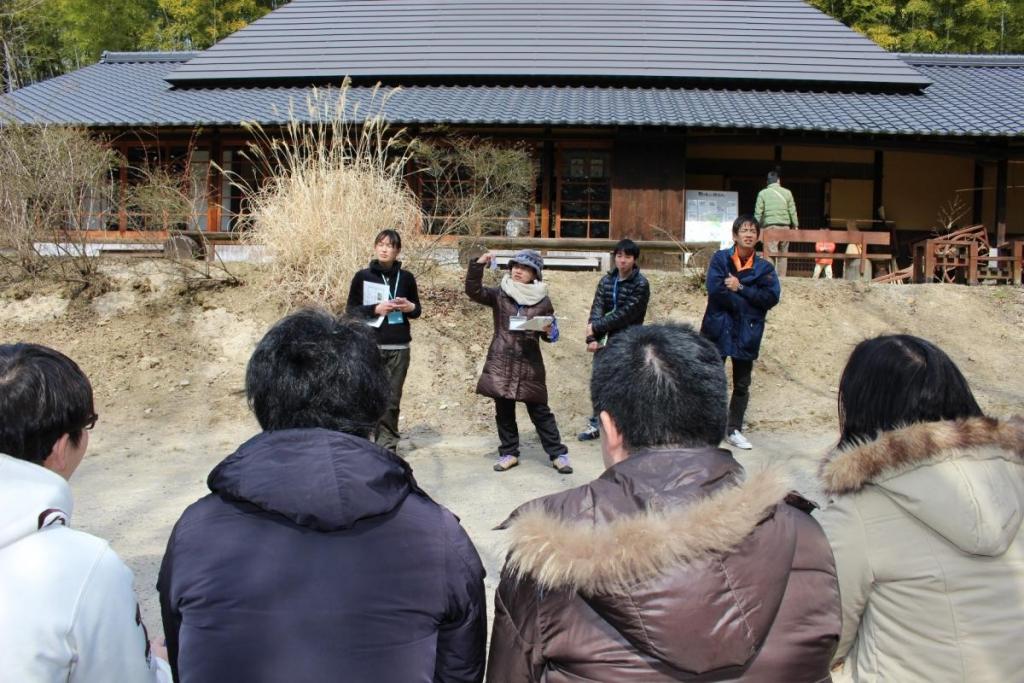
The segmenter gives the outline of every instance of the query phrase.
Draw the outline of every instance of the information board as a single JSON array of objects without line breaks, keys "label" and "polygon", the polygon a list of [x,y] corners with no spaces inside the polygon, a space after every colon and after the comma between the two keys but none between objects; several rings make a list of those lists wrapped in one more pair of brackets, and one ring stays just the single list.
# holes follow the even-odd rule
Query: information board
[{"label": "information board", "polygon": [[724,249],[732,244],[732,225],[738,214],[738,193],[733,191],[686,190],[686,207],[684,231],[684,239],[688,242],[697,242],[718,241]]}]

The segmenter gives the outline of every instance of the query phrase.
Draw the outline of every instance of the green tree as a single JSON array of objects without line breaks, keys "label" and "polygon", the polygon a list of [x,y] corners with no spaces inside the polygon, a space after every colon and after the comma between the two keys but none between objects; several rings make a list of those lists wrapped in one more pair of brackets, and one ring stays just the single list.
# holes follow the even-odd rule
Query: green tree
[{"label": "green tree", "polygon": [[0,0],[0,91],[6,92],[36,79],[63,72],[60,66],[58,32],[56,27],[48,24],[43,10],[44,0]]},{"label": "green tree", "polygon": [[203,49],[285,3],[289,0],[0,0],[0,91],[6,91],[22,85],[70,71],[95,62],[104,51],[165,50],[170,49]]},{"label": "green tree", "polygon": [[47,22],[58,27],[61,47],[61,57],[68,69],[72,69],[95,62],[104,51],[127,51],[139,48],[146,32],[156,13],[156,0],[50,0],[44,4]]},{"label": "green tree", "polygon": [[865,35],[886,49],[908,52],[986,53],[1019,51],[1024,48],[1024,0],[809,0],[813,5]]},{"label": "green tree", "polygon": [[288,0],[157,0],[159,7],[159,17],[150,30],[149,40],[154,46],[165,49],[204,49],[286,2]]}]

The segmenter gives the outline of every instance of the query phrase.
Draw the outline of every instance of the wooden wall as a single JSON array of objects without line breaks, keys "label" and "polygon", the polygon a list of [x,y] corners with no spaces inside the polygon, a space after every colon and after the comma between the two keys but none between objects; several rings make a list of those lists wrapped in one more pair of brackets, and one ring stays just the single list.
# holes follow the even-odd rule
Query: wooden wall
[{"label": "wooden wall", "polygon": [[686,145],[682,137],[665,137],[649,134],[645,136],[620,135],[615,138],[612,159],[611,237],[617,239],[628,237],[636,239],[668,239],[668,235],[680,239],[683,231],[685,200]]}]

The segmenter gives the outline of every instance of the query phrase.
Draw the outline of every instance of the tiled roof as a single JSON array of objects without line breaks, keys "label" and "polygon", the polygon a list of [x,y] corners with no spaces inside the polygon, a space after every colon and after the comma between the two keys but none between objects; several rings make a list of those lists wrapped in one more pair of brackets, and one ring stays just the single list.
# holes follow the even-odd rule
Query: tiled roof
[{"label": "tiled roof", "polygon": [[[385,115],[394,123],[417,123],[579,126],[656,126],[922,135],[1024,137],[1024,56],[985,60],[947,56],[941,62],[909,55],[905,57],[934,82],[921,93],[881,93],[709,88],[643,88],[564,86],[410,86],[401,89],[386,102]],[[174,88],[164,78],[190,54],[165,52],[163,62],[151,53],[111,53],[99,64],[21,89],[0,99],[0,109],[19,120],[100,127],[182,126],[232,126],[248,120],[271,125],[287,121],[291,108],[300,119],[307,116],[305,104],[313,91],[312,87]],[[348,94],[348,105],[360,104],[360,112],[374,111],[372,87],[352,87]]]},{"label": "tiled roof", "polygon": [[265,84],[269,81],[354,78],[463,77],[568,77],[782,82],[843,83],[920,87],[928,84],[927,79],[873,42],[801,0],[482,0],[294,0],[225,38],[168,76],[174,84]]}]

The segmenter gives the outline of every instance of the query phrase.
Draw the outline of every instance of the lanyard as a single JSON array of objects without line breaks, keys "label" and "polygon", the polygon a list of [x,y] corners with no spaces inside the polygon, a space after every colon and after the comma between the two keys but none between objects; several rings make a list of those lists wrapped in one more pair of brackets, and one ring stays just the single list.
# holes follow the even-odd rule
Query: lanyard
[{"label": "lanyard", "polygon": [[619,275],[620,274],[616,273],[616,278],[613,284],[613,310],[617,309],[617,294],[619,282]]},{"label": "lanyard", "polygon": [[[398,287],[400,281],[401,271],[399,270],[396,276],[395,286],[393,291],[391,293],[391,298],[397,297],[397,293]],[[382,278],[386,286],[390,287],[390,283],[387,278],[382,272]]]}]

